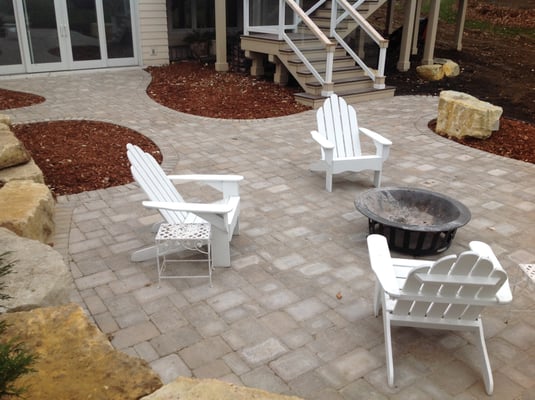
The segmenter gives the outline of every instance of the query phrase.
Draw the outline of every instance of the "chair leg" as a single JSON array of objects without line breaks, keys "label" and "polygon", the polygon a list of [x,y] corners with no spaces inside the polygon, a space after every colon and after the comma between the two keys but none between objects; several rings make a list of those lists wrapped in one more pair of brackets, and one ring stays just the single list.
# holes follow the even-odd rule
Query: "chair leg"
[{"label": "chair leg", "polygon": [[213,267],[231,267],[230,254],[230,244],[228,238],[228,234],[218,229],[214,229],[212,225],[212,237],[211,241],[212,245],[212,263]]},{"label": "chair leg", "polygon": [[326,189],[328,192],[332,192],[332,173],[328,168],[326,171]]},{"label": "chair leg", "polygon": [[492,371],[488,354],[486,346],[485,340],[482,323],[480,318],[479,323],[479,328],[476,333],[478,336],[478,346],[480,350],[481,354],[482,369],[484,382],[487,394],[492,396],[493,390],[493,378]]},{"label": "chair leg", "polygon": [[381,170],[377,171],[374,171],[374,186],[378,188],[378,186],[379,188],[381,183],[382,171]]},{"label": "chair leg", "polygon": [[394,377],[393,356],[392,344],[391,333],[391,327],[390,322],[388,319],[387,312],[383,311],[384,336],[385,344],[386,364],[387,370],[387,379],[389,387],[394,387]]}]

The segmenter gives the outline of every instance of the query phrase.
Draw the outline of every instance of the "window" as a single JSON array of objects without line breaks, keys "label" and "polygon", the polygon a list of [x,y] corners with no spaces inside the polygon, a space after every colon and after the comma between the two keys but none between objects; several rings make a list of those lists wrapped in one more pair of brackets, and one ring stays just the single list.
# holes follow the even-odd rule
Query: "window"
[{"label": "window", "polygon": [[[171,25],[173,30],[209,29],[215,28],[215,9],[214,0],[171,0]],[[227,27],[238,27],[238,0],[226,0],[227,16]]]}]

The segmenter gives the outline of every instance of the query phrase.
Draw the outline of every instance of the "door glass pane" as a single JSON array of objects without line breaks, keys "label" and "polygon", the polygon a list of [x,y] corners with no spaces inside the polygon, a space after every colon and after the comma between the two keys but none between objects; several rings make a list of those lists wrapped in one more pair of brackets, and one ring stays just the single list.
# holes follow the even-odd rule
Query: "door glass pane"
[{"label": "door glass pane", "polygon": [[67,5],[68,17],[73,61],[92,60],[97,60],[101,59],[98,30],[95,0],[68,0]]},{"label": "door glass pane", "polygon": [[134,57],[133,47],[132,28],[131,22],[130,5],[130,0],[103,0],[104,13],[104,17],[106,28],[106,39],[108,58],[117,58]]},{"label": "door glass pane", "polygon": [[21,64],[21,55],[18,42],[18,32],[16,26],[12,0],[0,0],[0,65],[12,65]]},{"label": "door glass pane", "polygon": [[215,9],[214,0],[196,0],[196,28],[213,28],[215,25]]},{"label": "door glass pane", "polygon": [[23,3],[25,10],[26,25],[31,64],[43,63],[61,62],[58,34],[54,4],[54,0],[24,0]]},{"label": "door glass pane", "polygon": [[193,28],[192,15],[191,0],[171,0],[172,26],[173,29],[189,29]]}]

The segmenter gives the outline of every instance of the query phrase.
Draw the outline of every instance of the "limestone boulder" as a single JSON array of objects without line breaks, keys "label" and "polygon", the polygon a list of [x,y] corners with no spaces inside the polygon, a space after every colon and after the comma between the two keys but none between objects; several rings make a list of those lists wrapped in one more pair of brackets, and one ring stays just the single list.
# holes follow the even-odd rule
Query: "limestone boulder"
[{"label": "limestone boulder", "polygon": [[27,163],[31,158],[31,156],[22,143],[15,136],[11,131],[0,131],[0,169],[7,168],[13,166]]},{"label": "limestone boulder", "polygon": [[0,114],[0,130],[2,130],[2,128],[1,124],[3,124],[9,126],[11,125],[11,120],[9,116],[5,114]]},{"label": "limestone boulder", "polygon": [[444,59],[440,64],[442,65],[442,68],[444,72],[444,76],[447,77],[455,77],[459,75],[460,75],[460,68],[458,64],[453,61],[448,59]]},{"label": "limestone boulder", "polygon": [[6,183],[0,190],[0,226],[8,229],[22,237],[38,240],[44,243],[51,243],[55,229],[54,217],[55,205],[55,201],[49,189],[46,185],[26,180],[17,180]]},{"label": "limestone boulder", "polygon": [[162,384],[160,379],[150,368],[145,361],[114,350],[106,336],[89,320],[79,305],[69,304],[64,306],[35,309],[27,312],[6,313],[0,316],[0,320],[5,320],[8,326],[5,335],[7,339],[14,338],[39,357],[33,366],[35,372],[23,376],[17,380],[17,385],[29,387],[24,398],[37,399],[70,400],[75,399],[110,400],[136,400],[157,390]]},{"label": "limestone boulder", "polygon": [[23,238],[4,228],[0,228],[0,253],[9,252],[3,259],[8,262],[13,261],[13,271],[1,278],[4,286],[3,293],[10,295],[9,299],[0,302],[0,311],[15,311],[32,309],[38,307],[43,307],[61,305],[69,302],[70,295],[74,287],[72,276],[61,255],[51,247],[35,240]]},{"label": "limestone boulder", "polygon": [[492,132],[499,129],[499,121],[503,111],[502,107],[496,106],[478,99],[468,94],[455,91],[442,91],[439,98],[437,122],[436,129],[437,133],[452,137],[462,138],[468,136],[483,139],[490,137]]},{"label": "limestone boulder", "polygon": [[11,181],[22,180],[29,180],[34,182],[44,184],[44,177],[42,172],[40,168],[35,163],[33,159],[30,159],[27,163],[14,166],[8,168],[0,169],[0,187]]},{"label": "limestone boulder", "polygon": [[423,79],[427,81],[436,81],[440,80],[444,78],[444,71],[441,64],[433,64],[431,65],[421,65],[416,68],[417,74]]},{"label": "limestone boulder", "polygon": [[245,400],[299,400],[300,398],[293,396],[289,396],[270,393],[260,389],[251,388],[239,386],[221,381],[212,379],[196,379],[184,377],[179,377],[178,379],[164,386],[152,394],[142,398],[142,400]]}]

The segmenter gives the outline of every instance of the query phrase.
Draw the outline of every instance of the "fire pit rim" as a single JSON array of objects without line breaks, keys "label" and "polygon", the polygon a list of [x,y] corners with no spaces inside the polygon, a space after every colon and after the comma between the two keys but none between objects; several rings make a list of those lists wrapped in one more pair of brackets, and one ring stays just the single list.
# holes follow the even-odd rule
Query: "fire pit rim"
[{"label": "fire pit rim", "polygon": [[[385,187],[383,188],[373,188],[366,191],[359,196],[354,202],[357,209],[365,216],[379,223],[389,226],[410,231],[423,232],[431,232],[448,231],[456,229],[465,225],[471,220],[471,212],[463,203],[449,196],[440,193],[425,189],[412,187]],[[370,198],[370,194],[374,192],[386,192],[389,191],[408,191],[421,193],[433,197],[450,202],[460,212],[456,219],[439,224],[406,224],[387,219],[375,213],[369,209],[365,201]]]}]

